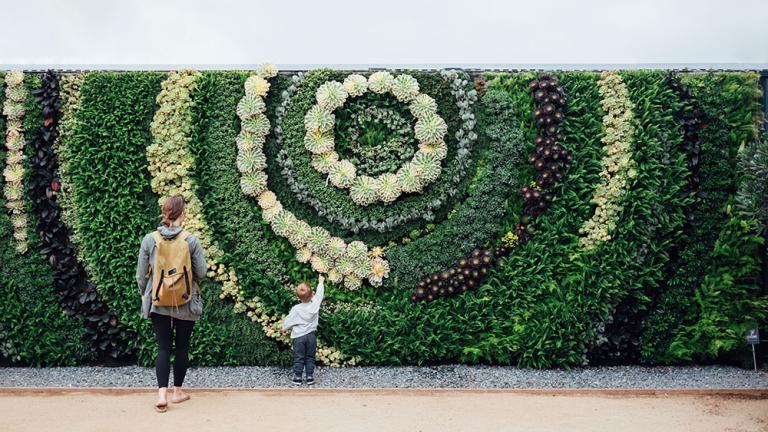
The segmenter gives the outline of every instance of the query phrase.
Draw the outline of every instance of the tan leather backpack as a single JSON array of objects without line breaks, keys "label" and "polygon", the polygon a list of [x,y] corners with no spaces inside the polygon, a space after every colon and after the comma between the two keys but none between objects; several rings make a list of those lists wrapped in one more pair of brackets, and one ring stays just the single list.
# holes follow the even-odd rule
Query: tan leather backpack
[{"label": "tan leather backpack", "polygon": [[191,256],[188,244],[186,240],[191,234],[187,231],[183,231],[173,239],[165,240],[159,232],[155,230],[152,234],[156,244],[156,253],[152,273],[152,303],[156,306],[180,306],[190,301],[192,286],[192,275]]}]

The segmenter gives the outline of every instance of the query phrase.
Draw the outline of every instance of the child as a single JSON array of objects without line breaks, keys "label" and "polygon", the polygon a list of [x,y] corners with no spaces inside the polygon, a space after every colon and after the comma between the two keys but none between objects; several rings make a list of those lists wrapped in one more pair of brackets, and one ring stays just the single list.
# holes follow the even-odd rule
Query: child
[{"label": "child", "polygon": [[316,334],[319,318],[319,309],[324,296],[324,278],[321,274],[318,281],[317,292],[313,295],[311,288],[306,281],[298,285],[296,291],[301,303],[292,307],[283,324],[283,330],[291,329],[291,336],[293,352],[293,377],[292,381],[295,386],[300,386],[302,382],[302,373],[306,367],[306,385],[314,385],[315,354],[317,343]]}]

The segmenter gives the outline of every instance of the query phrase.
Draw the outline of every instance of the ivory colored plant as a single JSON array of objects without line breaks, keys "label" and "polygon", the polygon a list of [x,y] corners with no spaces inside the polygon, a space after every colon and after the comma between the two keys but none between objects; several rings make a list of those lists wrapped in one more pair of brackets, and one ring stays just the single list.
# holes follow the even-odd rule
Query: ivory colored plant
[{"label": "ivory colored plant", "polygon": [[14,231],[13,236],[15,240],[17,252],[24,254],[28,249],[28,220],[25,208],[24,193],[25,188],[24,179],[25,175],[24,162],[24,154],[25,140],[23,128],[23,119],[25,112],[25,103],[28,93],[24,85],[24,74],[20,71],[10,71],[5,76],[5,100],[3,106],[3,113],[6,118],[6,163],[3,175],[5,180],[4,193],[6,201],[5,205],[11,217]]},{"label": "ivory colored plant", "polygon": [[[404,193],[417,193],[438,178],[441,170],[440,162],[447,156],[447,147],[444,141],[447,130],[447,123],[436,113],[437,105],[434,99],[428,95],[420,93],[418,81],[406,73],[394,77],[387,71],[373,73],[368,79],[358,74],[352,74],[345,79],[343,84],[336,81],[328,81],[318,88],[316,94],[317,104],[310,108],[305,117],[306,136],[304,140],[305,148],[313,154],[313,167],[323,174],[327,174],[331,184],[342,189],[350,189],[350,197],[357,205],[367,206],[376,202],[392,203]],[[400,102],[408,103],[411,112],[417,120],[413,131],[420,142],[419,148],[412,160],[403,165],[396,174],[388,173],[376,177],[358,176],[355,166],[347,159],[339,160],[334,147],[333,129],[335,122],[334,110],[342,106],[347,99],[363,95],[368,90],[377,93],[392,93]]]},{"label": "ivory colored plant", "polygon": [[604,137],[602,139],[605,156],[602,160],[601,181],[594,193],[591,202],[596,204],[594,215],[582,225],[579,231],[583,236],[579,240],[579,245],[588,250],[593,249],[601,243],[611,239],[610,233],[614,230],[623,209],[622,199],[629,181],[636,176],[635,163],[632,157],[632,150],[634,107],[631,101],[625,84],[618,72],[602,72],[598,85],[602,105],[606,114],[603,118]]}]

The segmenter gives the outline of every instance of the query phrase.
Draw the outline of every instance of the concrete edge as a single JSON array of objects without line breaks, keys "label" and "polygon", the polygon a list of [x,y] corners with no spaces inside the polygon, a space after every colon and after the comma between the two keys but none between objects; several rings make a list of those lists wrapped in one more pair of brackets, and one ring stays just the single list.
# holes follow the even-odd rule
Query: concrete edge
[{"label": "concrete edge", "polygon": [[[768,388],[721,388],[703,389],[699,388],[621,389],[595,388],[535,389],[519,389],[515,388],[501,389],[466,388],[383,388],[379,389],[373,388],[251,388],[191,387],[185,389],[190,393],[239,393],[248,392],[259,393],[269,396],[303,396],[338,395],[350,394],[355,395],[372,395],[381,396],[394,395],[427,396],[464,394],[499,394],[522,395],[559,396],[652,397],[682,397],[689,396],[702,397],[711,396],[756,399],[768,399]],[[76,394],[121,395],[142,394],[155,391],[155,387],[121,387],[117,388],[95,387],[0,387],[0,396],[58,396]]]}]

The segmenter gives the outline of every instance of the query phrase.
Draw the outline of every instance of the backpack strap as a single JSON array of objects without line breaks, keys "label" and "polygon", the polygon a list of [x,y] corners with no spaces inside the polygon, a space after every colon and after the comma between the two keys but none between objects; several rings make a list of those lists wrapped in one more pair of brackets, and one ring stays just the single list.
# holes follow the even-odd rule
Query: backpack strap
[{"label": "backpack strap", "polygon": [[155,241],[157,246],[163,239],[162,236],[160,232],[156,230],[152,232],[152,237]]},{"label": "backpack strap", "polygon": [[188,231],[184,230],[176,237],[181,240],[186,240],[192,234]]}]

